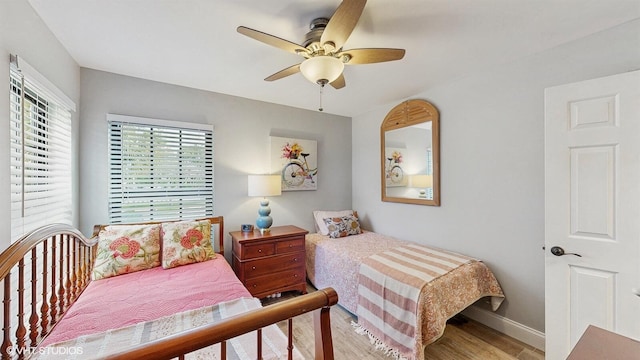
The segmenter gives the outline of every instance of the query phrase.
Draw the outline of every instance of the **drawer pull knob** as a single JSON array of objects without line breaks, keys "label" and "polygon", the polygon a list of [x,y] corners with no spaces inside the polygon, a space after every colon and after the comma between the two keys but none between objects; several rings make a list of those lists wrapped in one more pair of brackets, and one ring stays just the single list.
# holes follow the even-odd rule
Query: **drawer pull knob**
[{"label": "drawer pull knob", "polygon": [[256,270],[256,267],[254,266],[252,266],[252,270]]},{"label": "drawer pull knob", "polygon": [[253,284],[254,289],[256,286],[257,288],[257,284]]},{"label": "drawer pull knob", "polygon": [[262,253],[262,249],[258,249],[258,253]]},{"label": "drawer pull knob", "polygon": [[297,279],[298,275],[299,274],[294,274],[294,278],[295,276]]},{"label": "drawer pull knob", "polygon": [[299,260],[296,258],[294,258],[294,262],[297,262]]},{"label": "drawer pull knob", "polygon": [[293,247],[293,245],[291,244],[289,244],[289,248]]}]

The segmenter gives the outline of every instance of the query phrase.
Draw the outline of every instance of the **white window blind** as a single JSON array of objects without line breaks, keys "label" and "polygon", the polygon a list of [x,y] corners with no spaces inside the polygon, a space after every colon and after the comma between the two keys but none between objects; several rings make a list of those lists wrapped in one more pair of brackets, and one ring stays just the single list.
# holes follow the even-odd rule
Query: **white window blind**
[{"label": "white window blind", "polygon": [[75,111],[75,104],[67,98],[54,86],[21,59],[12,55],[10,69],[10,117],[9,121],[10,143],[11,209],[11,237],[13,242],[24,234],[41,226],[57,222],[72,224],[72,191],[71,120],[71,111]]},{"label": "white window blind", "polygon": [[[428,147],[427,152],[427,175],[433,175],[433,158],[432,149]],[[433,184],[431,187],[426,189],[426,193],[427,199],[433,199]]]},{"label": "white window blind", "polygon": [[109,214],[111,223],[124,223],[156,220],[185,219],[212,216],[214,187],[213,178],[213,130],[211,126],[108,114],[110,155]]}]

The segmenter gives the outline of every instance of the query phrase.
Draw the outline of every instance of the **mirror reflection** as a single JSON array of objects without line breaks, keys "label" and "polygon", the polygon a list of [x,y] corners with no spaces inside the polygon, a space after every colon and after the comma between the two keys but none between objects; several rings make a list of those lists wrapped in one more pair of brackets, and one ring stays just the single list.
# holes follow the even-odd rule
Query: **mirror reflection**
[{"label": "mirror reflection", "polygon": [[388,113],[381,127],[382,187],[382,201],[400,202],[427,205],[439,205],[438,140],[438,113],[434,106],[423,100],[409,100],[397,106]]}]

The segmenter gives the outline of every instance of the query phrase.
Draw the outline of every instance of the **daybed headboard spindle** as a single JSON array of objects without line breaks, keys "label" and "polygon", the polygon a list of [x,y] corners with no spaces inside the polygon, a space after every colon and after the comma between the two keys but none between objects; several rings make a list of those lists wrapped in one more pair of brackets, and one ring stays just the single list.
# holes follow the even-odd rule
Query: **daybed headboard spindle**
[{"label": "daybed headboard spindle", "polygon": [[49,325],[48,314],[49,308],[47,300],[47,296],[48,260],[48,239],[44,239],[43,244],[43,255],[42,260],[43,264],[42,271],[42,297],[40,313],[40,325],[40,335],[45,336],[48,332],[48,323]]},{"label": "daybed headboard spindle", "polygon": [[39,319],[37,312],[37,276],[38,278],[37,269],[37,259],[36,248],[31,249],[31,315],[29,319],[30,331],[29,338],[30,336],[30,346],[34,348],[37,344],[38,336],[38,328],[37,324]]},{"label": "daybed headboard spindle", "polygon": [[16,332],[16,345],[20,348],[25,348],[25,342],[26,328],[24,322],[24,259],[20,259],[18,266],[18,297],[18,308],[17,312],[18,318],[18,326]]},{"label": "daybed headboard spindle", "polygon": [[26,357],[29,348],[36,347],[43,337],[46,336],[88,284],[97,239],[88,239],[73,227],[63,224],[52,224],[33,231],[14,242],[0,255],[0,277],[3,281],[3,305],[2,344],[0,350],[0,359],[22,359]]},{"label": "daybed headboard spindle", "polygon": [[256,331],[257,341],[256,339],[257,347],[257,357],[258,359],[262,359],[262,330],[261,328]]},{"label": "daybed headboard spindle", "polygon": [[3,341],[0,347],[0,352],[2,355],[2,359],[8,359],[8,348],[11,346],[10,333],[10,278],[8,277],[4,279],[3,313]]},{"label": "daybed headboard spindle", "polygon": [[293,358],[293,322],[292,318],[288,318],[288,348],[287,346],[288,353],[288,357],[289,359]]},{"label": "daybed headboard spindle", "polygon": [[65,303],[69,303],[66,300],[66,293],[69,291],[65,291],[65,285],[70,292],[68,278],[67,276],[69,263],[68,265],[68,250],[71,244],[68,244],[65,249],[64,242],[66,235],[59,235],[60,254],[59,259],[59,275],[58,292],[59,308],[58,313],[61,314],[63,313]]},{"label": "daybed headboard spindle", "polygon": [[50,316],[50,323],[52,327],[56,324],[57,307],[56,306],[57,301],[56,290],[56,276],[57,266],[56,259],[57,251],[56,241],[57,235],[54,235],[51,239],[52,246],[51,247],[51,259],[52,263],[51,274],[51,285],[49,302]]}]

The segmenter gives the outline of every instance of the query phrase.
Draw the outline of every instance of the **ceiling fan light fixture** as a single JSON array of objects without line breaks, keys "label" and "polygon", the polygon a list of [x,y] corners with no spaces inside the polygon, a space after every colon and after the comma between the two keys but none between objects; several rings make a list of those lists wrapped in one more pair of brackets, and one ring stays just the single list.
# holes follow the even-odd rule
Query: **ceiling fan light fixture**
[{"label": "ceiling fan light fixture", "polygon": [[322,84],[330,83],[337,79],[342,73],[344,69],[344,63],[340,60],[334,57],[326,55],[320,55],[305,60],[300,65],[300,70],[304,77],[313,83]]},{"label": "ceiling fan light fixture", "polygon": [[291,66],[273,74],[263,80],[268,81],[274,81],[301,72],[306,79],[321,86],[320,89],[329,84],[335,89],[345,88],[346,84],[343,72],[345,64],[354,65],[375,63],[399,60],[405,56],[405,49],[383,48],[364,48],[343,50],[343,46],[352,33],[362,14],[367,0],[343,0],[330,18],[316,18],[311,22],[310,31],[306,33],[303,44],[301,45],[258,30],[251,29],[243,26],[238,26],[237,31],[241,34],[266,44],[303,57],[302,63]]}]

